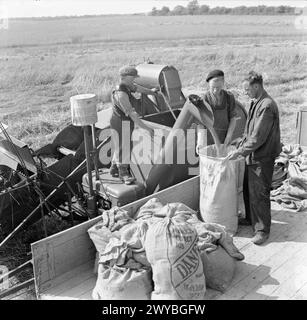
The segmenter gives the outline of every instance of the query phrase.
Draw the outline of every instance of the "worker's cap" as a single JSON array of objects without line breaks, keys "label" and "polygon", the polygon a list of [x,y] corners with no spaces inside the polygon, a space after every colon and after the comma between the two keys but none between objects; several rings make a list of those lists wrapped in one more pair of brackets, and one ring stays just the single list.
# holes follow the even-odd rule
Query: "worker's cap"
[{"label": "worker's cap", "polygon": [[119,71],[120,76],[130,76],[139,77],[138,72],[136,68],[131,66],[123,66]]},{"label": "worker's cap", "polygon": [[214,70],[210,72],[209,72],[208,76],[207,74],[206,82],[209,82],[211,79],[219,77],[224,77],[224,72],[221,70]]}]

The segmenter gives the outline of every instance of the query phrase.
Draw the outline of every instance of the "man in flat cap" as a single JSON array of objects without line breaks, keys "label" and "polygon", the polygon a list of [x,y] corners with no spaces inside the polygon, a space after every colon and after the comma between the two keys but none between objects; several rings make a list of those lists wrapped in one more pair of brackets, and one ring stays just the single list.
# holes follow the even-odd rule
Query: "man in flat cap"
[{"label": "man in flat cap", "polygon": [[280,154],[281,150],[280,134],[279,113],[276,103],[267,93],[263,86],[263,79],[261,75],[252,70],[244,80],[243,84],[245,92],[252,100],[247,119],[244,135],[237,145],[238,148],[229,155],[230,160],[242,156],[246,158],[246,162],[243,193],[246,210],[246,220],[243,224],[251,224],[255,232],[252,242],[259,245],[265,242],[269,237],[271,221],[270,192],[275,158]]},{"label": "man in flat cap", "polygon": [[[237,115],[235,109],[236,104],[234,96],[229,92],[224,89],[224,72],[221,70],[212,70],[207,76],[206,81],[209,85],[209,89],[202,98],[210,105],[214,116],[214,122],[213,126],[218,136],[221,143],[225,145],[229,145],[234,127],[235,127],[236,123],[235,119]],[[210,132],[208,130],[207,141],[207,145],[215,144],[213,138]],[[199,134],[198,136],[199,138],[197,144],[197,153],[202,146],[203,136],[201,139]],[[202,129],[202,126],[198,126],[198,129]]]},{"label": "man in flat cap", "polygon": [[113,106],[113,111],[109,126],[116,131],[118,135],[118,140],[112,135],[112,142],[114,153],[110,170],[110,174],[113,176],[118,176],[126,184],[131,184],[136,180],[132,177],[129,166],[130,160],[130,153],[126,151],[122,144],[123,140],[123,136],[129,136],[131,141],[131,135],[135,124],[141,128],[150,131],[152,136],[154,130],[149,127],[140,119],[138,114],[135,109],[138,104],[137,100],[133,95],[134,92],[138,92],[150,95],[154,95],[158,94],[156,89],[151,90],[140,86],[134,83],[135,79],[139,76],[136,68],[132,66],[124,66],[119,71],[120,83],[112,93],[111,97]]}]

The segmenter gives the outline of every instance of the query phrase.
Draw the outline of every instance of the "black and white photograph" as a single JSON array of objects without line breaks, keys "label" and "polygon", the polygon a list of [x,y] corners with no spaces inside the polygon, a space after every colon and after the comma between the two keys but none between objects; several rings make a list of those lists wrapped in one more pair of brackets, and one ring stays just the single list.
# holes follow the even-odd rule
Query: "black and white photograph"
[{"label": "black and white photograph", "polygon": [[307,0],[0,0],[0,301],[9,300],[104,300],[98,304],[100,317],[142,318],[146,316],[185,315],[206,318],[217,315],[210,307],[211,300],[307,300]]}]

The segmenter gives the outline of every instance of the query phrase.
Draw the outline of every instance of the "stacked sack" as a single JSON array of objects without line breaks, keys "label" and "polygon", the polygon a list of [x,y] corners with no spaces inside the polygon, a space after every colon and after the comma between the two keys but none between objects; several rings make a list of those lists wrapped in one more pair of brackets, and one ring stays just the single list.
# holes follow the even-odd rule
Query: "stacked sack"
[{"label": "stacked sack", "polygon": [[181,299],[196,300],[200,300],[204,299],[206,289],[205,278],[203,267],[199,251],[197,245],[197,234],[194,228],[184,221],[180,216],[176,216],[176,211],[172,203],[162,208],[162,212],[165,212],[165,217],[154,223],[150,226],[146,235],[145,248],[148,260],[151,264],[153,273],[153,279],[155,288],[152,294],[152,299],[165,300],[177,300]]},{"label": "stacked sack", "polygon": [[[133,221],[123,209],[115,208],[116,214],[120,214],[121,219],[126,219],[127,224],[114,231],[105,226],[101,227],[102,221],[89,229],[89,234],[100,254],[97,281],[93,294],[94,299],[186,299],[197,300],[204,299],[206,286],[221,291],[225,291],[234,276],[236,260],[241,260],[245,258],[234,245],[231,237],[221,225],[213,223],[205,223],[200,220],[198,213],[181,203],[171,203],[164,205],[156,198],[152,198],[139,209]],[[100,229],[98,242],[97,229],[98,225]]]},{"label": "stacked sack", "polygon": [[117,207],[115,207],[110,210],[103,213],[102,220],[88,230],[89,235],[95,245],[98,255],[98,260],[97,281],[92,295],[94,300],[135,300],[150,299],[150,295],[153,289],[152,282],[151,266],[147,260],[143,243],[148,224],[142,221],[137,222],[130,218],[127,212]]},{"label": "stacked sack", "polygon": [[307,209],[307,152],[302,150],[302,148],[298,145],[287,145],[283,146],[281,154],[279,156],[275,161],[275,166],[277,162],[278,163],[283,163],[286,169],[286,175],[284,179],[278,184],[274,183],[274,178],[273,181],[271,195],[271,200],[277,202],[282,206],[287,209],[292,209],[298,212],[303,211]]}]

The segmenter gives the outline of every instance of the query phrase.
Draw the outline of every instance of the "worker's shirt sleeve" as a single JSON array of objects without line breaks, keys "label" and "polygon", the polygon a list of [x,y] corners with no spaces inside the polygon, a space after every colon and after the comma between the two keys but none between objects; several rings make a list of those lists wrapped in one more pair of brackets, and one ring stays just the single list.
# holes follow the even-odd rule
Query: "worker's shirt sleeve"
[{"label": "worker's shirt sleeve", "polygon": [[246,135],[245,140],[241,145],[238,150],[240,154],[241,154],[245,157],[259,148],[266,140],[268,136],[273,125],[274,115],[270,104],[268,104],[256,113],[256,118],[255,122],[254,129],[250,136]]},{"label": "worker's shirt sleeve", "polygon": [[127,93],[126,93],[122,91],[118,91],[114,92],[114,99],[116,103],[121,109],[125,114],[127,116],[129,116],[135,111],[131,104],[128,96]]},{"label": "worker's shirt sleeve", "polygon": [[144,87],[140,86],[139,85],[134,83],[134,91],[140,93],[141,93],[149,95],[153,95],[154,93],[153,91]]}]

